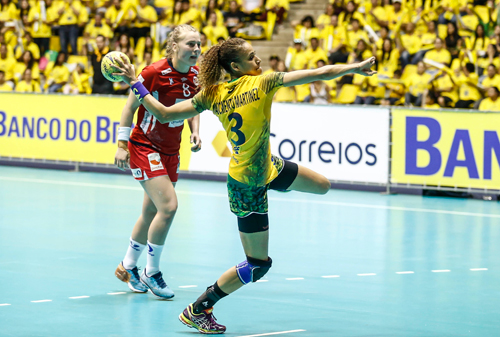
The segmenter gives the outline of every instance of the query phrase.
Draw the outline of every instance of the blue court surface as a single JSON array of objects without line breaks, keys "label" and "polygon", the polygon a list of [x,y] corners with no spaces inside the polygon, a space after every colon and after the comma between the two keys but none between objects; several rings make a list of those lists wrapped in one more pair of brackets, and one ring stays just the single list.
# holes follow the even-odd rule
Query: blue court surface
[{"label": "blue court surface", "polygon": [[[386,196],[375,193],[332,190],[325,196],[270,192],[271,249],[274,266],[262,281],[247,286],[217,303],[214,313],[220,323],[226,325],[228,336],[460,336],[500,336],[500,207],[498,202],[399,195]],[[174,301],[159,301],[150,294],[134,294],[114,276],[114,270],[125,254],[131,230],[140,212],[143,194],[140,186],[131,176],[5,167],[0,167],[0,336],[195,336],[199,334],[178,322],[178,315],[227,269],[245,259],[239,240],[235,217],[229,211],[225,183],[181,179],[177,186],[179,208],[163,252],[162,269],[166,281],[176,294]],[[146,258],[144,253],[139,264],[144,267]]]}]

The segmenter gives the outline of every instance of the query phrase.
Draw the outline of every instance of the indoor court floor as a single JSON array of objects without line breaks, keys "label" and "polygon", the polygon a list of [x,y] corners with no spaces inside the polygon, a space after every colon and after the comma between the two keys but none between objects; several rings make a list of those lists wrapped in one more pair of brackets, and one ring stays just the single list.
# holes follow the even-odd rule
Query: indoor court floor
[{"label": "indoor court floor", "polygon": [[[247,286],[217,303],[214,312],[218,322],[227,326],[227,336],[365,336],[376,337],[399,336],[500,336],[500,207],[499,202],[400,195],[383,195],[376,193],[332,190],[325,196],[270,192],[270,255],[273,259],[273,267],[262,281]],[[187,328],[178,321],[178,314],[192,302],[227,269],[245,259],[239,240],[235,217],[229,211],[225,182],[180,180],[177,186],[179,208],[163,252],[161,265],[165,280],[176,294],[172,301],[160,301],[150,294],[134,294],[114,276],[115,269],[125,254],[131,230],[140,212],[143,194],[140,186],[131,176],[8,167],[0,167],[0,336],[197,336],[195,330]],[[139,264],[144,267],[146,259],[144,252]]]}]

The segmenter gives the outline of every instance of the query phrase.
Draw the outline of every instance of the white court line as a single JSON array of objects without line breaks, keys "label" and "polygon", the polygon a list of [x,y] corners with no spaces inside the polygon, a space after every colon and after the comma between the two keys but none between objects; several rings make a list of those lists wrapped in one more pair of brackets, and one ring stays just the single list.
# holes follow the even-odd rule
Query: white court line
[{"label": "white court line", "polygon": [[294,278],[286,278],[286,280],[303,280],[305,279],[301,277],[298,277]]},{"label": "white court line", "polygon": [[374,276],[377,274],[375,273],[366,273],[362,274],[356,274],[359,276]]},{"label": "white court line", "polygon": [[88,298],[91,296],[77,296],[73,297],[69,297],[69,299],[79,299]]},{"label": "white court line", "polygon": [[294,333],[299,332],[304,332],[307,330],[300,329],[298,330],[294,330],[278,332],[269,333],[257,334],[252,335],[238,336],[236,337],[251,337],[266,336],[282,334]]},{"label": "white court line", "polygon": [[117,295],[126,294],[126,292],[113,292],[109,293],[106,294],[110,295]]},{"label": "white court line", "polygon": [[0,306],[9,306],[12,304],[4,303],[2,304],[0,304]]},{"label": "white court line", "polygon": [[396,272],[396,274],[414,274],[414,271],[402,271],[400,272]]},{"label": "white court line", "polygon": [[[420,212],[455,215],[479,217],[494,218],[500,218],[500,214],[490,214],[467,212],[462,212],[432,209],[414,208],[391,206],[367,204],[350,203],[327,201],[316,201],[305,199],[288,199],[276,197],[269,197],[270,200],[301,203],[306,203],[330,205],[364,208],[405,211],[412,212]],[[0,176],[0,180],[49,184],[56,185],[64,185],[88,187],[96,187],[114,189],[143,191],[143,189],[139,187],[117,185],[90,183],[61,181],[37,179],[20,178],[4,177]],[[176,193],[179,194],[205,196],[227,198],[226,194],[213,193],[195,192],[177,190]]]},{"label": "white court line", "polygon": [[472,268],[469,270],[474,271],[486,271],[489,269],[487,268]]},{"label": "white court line", "polygon": [[324,276],[320,276],[323,278],[338,278],[341,276],[337,275],[328,275]]},{"label": "white court line", "polygon": [[38,300],[36,301],[30,301],[33,303],[37,303],[48,302],[52,302],[52,300]]},{"label": "white court line", "polygon": [[179,286],[179,288],[194,288],[198,286],[196,285],[187,285],[183,286]]},{"label": "white court line", "polygon": [[451,272],[451,270],[432,270],[432,272],[436,273],[447,272]]},{"label": "white court line", "polygon": [[268,280],[257,280],[257,283],[266,282],[268,282]]}]

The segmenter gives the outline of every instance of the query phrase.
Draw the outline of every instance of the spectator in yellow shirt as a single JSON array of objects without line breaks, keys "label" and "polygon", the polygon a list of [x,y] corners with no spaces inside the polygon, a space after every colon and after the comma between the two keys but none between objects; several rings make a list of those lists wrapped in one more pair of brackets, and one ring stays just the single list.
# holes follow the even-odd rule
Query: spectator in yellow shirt
[{"label": "spectator in yellow shirt", "polygon": [[381,6],[379,0],[371,0],[371,7],[366,15],[366,22],[376,33],[383,27],[388,27],[388,17],[384,7]]},{"label": "spectator in yellow shirt", "polygon": [[402,68],[406,67],[411,61],[416,54],[420,51],[421,47],[421,41],[419,37],[415,33],[415,25],[411,22],[406,25],[406,34],[402,35],[397,35],[396,39],[399,39],[403,51],[401,54],[401,58]]},{"label": "spectator in yellow shirt", "polygon": [[56,61],[52,69],[48,68],[46,71],[47,80],[45,84],[45,88],[47,89],[49,93],[55,93],[61,91],[64,85],[68,82],[70,74],[68,69],[65,64],[67,56],[64,52],[60,52],[57,57]]},{"label": "spectator in yellow shirt", "polygon": [[[303,69],[304,65],[302,64],[306,64],[305,59],[306,58],[301,56],[305,53],[304,52],[302,48],[302,42],[300,39],[296,39],[292,42],[294,42],[294,46],[288,48],[287,54],[285,58],[285,66],[290,69],[293,70]],[[300,61],[301,57],[304,61],[305,62],[300,62]],[[300,63],[301,67],[296,65]],[[296,61],[299,60],[299,62]]]},{"label": "spectator in yellow shirt", "polygon": [[326,53],[319,45],[319,40],[316,38],[311,38],[310,43],[311,46],[305,51],[305,55],[309,69],[315,69],[316,65],[319,60],[327,60],[328,58],[327,54]]},{"label": "spectator in yellow shirt", "polygon": [[0,71],[0,92],[12,91],[12,86],[11,82],[6,82],[5,77],[5,72],[1,70]]},{"label": "spectator in yellow shirt", "polygon": [[144,68],[152,64],[153,62],[153,57],[151,52],[147,51],[144,52],[143,61],[137,65],[136,71],[136,75],[139,76],[139,75]]},{"label": "spectator in yellow shirt", "polygon": [[217,44],[217,40],[221,37],[225,40],[229,37],[229,34],[227,28],[223,25],[219,25],[218,22],[217,14],[213,11],[210,15],[208,24],[203,30],[209,40],[210,40],[212,45],[216,45]]},{"label": "spectator in yellow shirt", "polygon": [[182,0],[182,7],[183,11],[181,15],[180,24],[188,24],[192,26],[199,31],[200,30],[201,30],[202,19],[200,11],[193,6],[190,5],[190,1],[188,0]]},{"label": "spectator in yellow shirt", "polygon": [[[497,70],[497,69],[494,64],[490,64],[487,68],[487,74],[485,78],[481,80],[481,86],[486,93],[488,93],[489,88],[493,87],[498,88],[500,87],[500,75],[498,75]],[[478,109],[482,100],[481,98],[474,103],[474,109]]]},{"label": "spectator in yellow shirt", "polygon": [[8,49],[6,44],[2,43],[1,45],[0,43],[0,71],[4,71],[4,80],[9,81],[13,80],[16,61],[14,57],[8,55]]},{"label": "spectator in yellow shirt", "polygon": [[129,25],[133,17],[130,13],[130,9],[129,5],[125,4],[122,6],[121,0],[113,0],[113,4],[106,10],[105,14],[106,24],[111,27],[113,31],[119,34],[127,33],[129,29]]},{"label": "spectator in yellow shirt", "polygon": [[364,17],[361,13],[356,11],[356,6],[355,2],[351,0],[347,3],[345,7],[345,11],[339,14],[339,24],[342,25],[346,24],[348,29],[351,29],[351,27],[353,20],[358,20],[358,22],[363,28],[366,23]]},{"label": "spectator in yellow shirt", "polygon": [[443,41],[442,39],[438,37],[435,42],[435,49],[431,50],[425,54],[425,58],[429,59],[436,62],[440,63],[446,66],[449,66],[451,61],[451,55],[449,51],[447,49],[443,48],[444,46]]},{"label": "spectator in yellow shirt", "polygon": [[31,93],[35,92],[40,93],[41,93],[41,91],[40,84],[36,81],[32,79],[31,73],[32,73],[30,69],[26,69],[22,77],[22,80],[16,85],[15,90],[16,92]]},{"label": "spectator in yellow shirt", "polygon": [[318,38],[321,35],[317,27],[315,27],[313,18],[309,14],[303,18],[301,22],[292,22],[292,25],[295,29],[294,35],[294,39],[299,39],[303,41],[303,43],[306,47],[309,46],[310,39],[314,37]]},{"label": "spectator in yellow shirt", "polygon": [[402,0],[393,0],[393,5],[394,11],[388,15],[388,26],[391,31],[394,31],[398,25],[404,25],[409,22],[408,17],[408,12],[406,8],[402,8]]},{"label": "spectator in yellow shirt", "polygon": [[[402,99],[405,94],[405,87],[403,83],[386,83],[386,94],[385,98],[381,100],[380,105],[385,106],[396,105]],[[399,80],[401,79],[402,74],[401,70],[398,69],[394,71],[394,79]]]},{"label": "spectator in yellow shirt", "polygon": [[470,108],[473,106],[474,102],[480,99],[481,95],[477,85],[478,83],[478,76],[475,72],[475,66],[471,63],[467,63],[465,67],[456,69],[456,76],[452,76],[451,78],[455,85],[459,86],[459,101],[455,104],[455,108]]},{"label": "spectator in yellow shirt", "polygon": [[[49,50],[50,41],[50,37],[52,36],[51,30],[51,26],[49,25],[47,9],[50,7],[49,4],[51,5],[51,0],[43,2],[39,0],[36,0],[34,5],[30,9],[28,16],[28,21],[32,29],[32,34],[34,41],[38,46],[42,55],[44,55],[47,50]],[[42,7],[45,7],[44,15],[42,15]]]},{"label": "spectator in yellow shirt", "polygon": [[81,5],[80,1],[72,0],[62,0],[57,10],[59,29],[60,44],[61,50],[64,54],[68,54],[68,43],[71,47],[71,54],[76,55],[77,53],[77,40],[79,31],[78,28],[78,19],[81,11],[86,9]]},{"label": "spectator in yellow shirt", "polygon": [[15,79],[16,82],[21,79],[27,68],[31,71],[30,76],[33,80],[38,81],[40,80],[40,75],[38,63],[36,61],[33,57],[31,52],[29,50],[25,50],[25,51],[22,55],[18,60],[14,69]]},{"label": "spectator in yellow shirt", "polygon": [[378,76],[393,77],[394,72],[398,67],[398,63],[400,56],[399,50],[393,46],[393,42],[390,38],[386,38],[384,41],[382,50],[377,51],[375,45],[372,52],[376,55],[378,63]]},{"label": "spectator in yellow shirt", "polygon": [[210,15],[213,11],[216,14],[217,18],[217,25],[223,25],[224,23],[224,16],[222,12],[219,8],[219,6],[217,0],[209,0],[206,10],[202,13],[202,20],[203,24],[207,24],[209,20],[210,16]]},{"label": "spectator in yellow shirt", "polygon": [[353,19],[351,22],[352,30],[348,31],[347,34],[347,45],[353,50],[357,47],[358,43],[358,41],[363,40],[366,42],[370,40],[369,39],[368,35],[365,31],[360,28],[360,23],[357,19]]},{"label": "spectator in yellow shirt", "polygon": [[455,23],[451,22],[450,21],[447,25],[447,35],[445,39],[445,48],[450,52],[452,60],[458,57],[459,57],[460,51],[459,43],[460,43],[461,38],[459,34]]},{"label": "spectator in yellow shirt", "polygon": [[168,8],[164,10],[161,14],[160,39],[160,44],[163,45],[167,40],[168,35],[176,26],[180,24],[181,19],[181,15],[183,11],[182,6],[182,2],[177,0],[174,4],[173,8]]},{"label": "spectator in yellow shirt", "polygon": [[436,95],[437,99],[437,103],[442,107],[454,107],[458,100],[458,94],[456,85],[452,81],[449,75],[444,72],[440,72],[434,79],[431,84],[433,88],[433,90]]},{"label": "spectator in yellow shirt", "polygon": [[280,59],[278,55],[271,55],[269,59],[269,63],[270,69],[266,70],[262,75],[267,75],[277,71],[277,67],[279,62],[280,62]]},{"label": "spectator in yellow shirt", "polygon": [[436,102],[436,95],[433,91],[426,89],[423,94],[422,101],[422,108],[429,109],[440,109],[441,107]]},{"label": "spectator in yellow shirt", "polygon": [[490,87],[487,92],[488,97],[482,101],[479,107],[480,112],[481,111],[500,111],[499,89],[496,87]]},{"label": "spectator in yellow shirt", "polygon": [[18,19],[17,9],[15,4],[14,1],[10,0],[0,0],[0,22],[14,22],[14,20]]},{"label": "spectator in yellow shirt", "polygon": [[416,53],[412,60],[412,64],[416,64],[421,61],[422,61],[425,55],[428,51],[434,47],[434,44],[437,37],[436,25],[435,25],[434,21],[430,21],[428,22],[427,23],[427,32],[422,35],[421,40],[421,46],[420,51]]},{"label": "spectator in yellow shirt", "polygon": [[329,60],[331,64],[342,63],[346,63],[349,53],[346,48],[346,32],[345,27],[338,24],[338,15],[332,15],[330,25],[328,25],[323,29],[321,37],[323,41],[323,46],[324,50],[328,52],[329,56]]},{"label": "spectator in yellow shirt", "polygon": [[490,39],[486,36],[485,35],[485,31],[483,26],[482,25],[478,25],[475,32],[475,37],[470,38],[471,43],[469,47],[468,45],[468,49],[474,52],[478,58],[486,57],[487,46],[490,44]]},{"label": "spectator in yellow shirt", "polygon": [[316,25],[319,30],[322,31],[326,26],[330,24],[331,20],[331,18],[334,14],[334,8],[332,4],[328,4],[326,8],[325,13],[321,14],[316,21]]},{"label": "spectator in yellow shirt", "polygon": [[101,13],[96,13],[94,20],[87,24],[85,28],[84,33],[90,37],[90,38],[95,39],[98,35],[102,35],[106,37],[111,38],[113,37],[113,32],[109,26],[103,21],[103,14]]},{"label": "spectator in yellow shirt", "polygon": [[268,12],[272,12],[276,14],[276,24],[281,25],[288,12],[290,8],[289,4],[289,0],[267,0],[265,4],[265,8],[266,10],[262,16],[261,15],[260,21],[266,21],[267,19],[267,14]]},{"label": "spectator in yellow shirt", "polygon": [[408,78],[405,83],[405,87],[408,89],[405,95],[405,106],[410,106],[412,103],[416,106],[422,106],[422,95],[425,90],[429,88],[429,81],[431,80],[431,76],[425,73],[426,69],[424,64],[422,61],[417,64],[417,73]]},{"label": "spectator in yellow shirt", "polygon": [[22,38],[22,49],[20,44],[19,43],[16,47],[15,53],[15,57],[18,58],[22,56],[23,51],[29,50],[36,61],[40,60],[40,50],[37,44],[33,42],[33,39],[30,33],[26,32],[25,31],[24,38],[23,40]]},{"label": "spectator in yellow shirt", "polygon": [[130,30],[130,35],[134,40],[134,44],[137,45],[138,38],[145,37],[150,35],[151,29],[151,25],[156,23],[158,21],[158,17],[156,11],[153,7],[148,5],[148,0],[140,0],[139,5],[136,10],[136,17],[133,23],[133,26]]}]

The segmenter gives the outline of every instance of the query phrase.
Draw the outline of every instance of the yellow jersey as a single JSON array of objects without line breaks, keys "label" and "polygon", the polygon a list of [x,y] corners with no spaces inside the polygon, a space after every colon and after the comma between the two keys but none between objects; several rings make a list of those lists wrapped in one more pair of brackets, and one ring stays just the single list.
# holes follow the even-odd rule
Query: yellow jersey
[{"label": "yellow jersey", "polygon": [[424,72],[421,76],[417,73],[408,78],[405,84],[406,87],[413,96],[417,96],[421,94],[427,89],[430,87],[429,82],[431,80],[431,76],[429,74],[425,73]]},{"label": "yellow jersey", "polygon": [[481,101],[479,108],[480,111],[500,111],[500,99],[497,98],[496,101],[491,100],[489,97]]},{"label": "yellow jersey", "polygon": [[235,80],[206,88],[199,92],[192,100],[193,107],[200,113],[206,110],[211,110],[219,119],[226,131],[227,137],[232,144],[232,155],[229,168],[229,176],[244,184],[252,186],[265,186],[278,176],[278,172],[272,163],[269,138],[270,132],[271,108],[273,97],[277,90],[282,87],[285,73],[275,72],[269,75],[253,76],[243,76]]},{"label": "yellow jersey", "polygon": [[499,88],[500,86],[500,75],[496,74],[493,77],[493,78],[488,77],[488,76],[482,81],[481,85],[486,89],[486,88],[495,87]]},{"label": "yellow jersey", "polygon": [[41,93],[41,89],[39,84],[35,80],[31,80],[30,84],[23,80],[24,81],[21,81],[16,85],[15,90],[17,92],[27,92],[31,93],[32,92],[36,92]]}]

